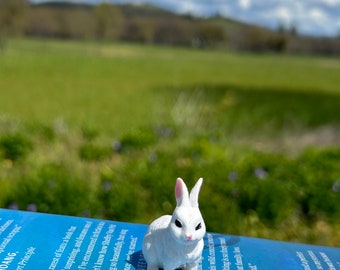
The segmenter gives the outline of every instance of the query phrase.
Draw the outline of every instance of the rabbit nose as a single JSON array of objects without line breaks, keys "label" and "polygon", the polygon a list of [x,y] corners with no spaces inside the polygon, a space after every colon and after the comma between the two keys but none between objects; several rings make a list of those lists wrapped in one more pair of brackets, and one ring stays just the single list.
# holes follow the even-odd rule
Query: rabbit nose
[{"label": "rabbit nose", "polygon": [[192,234],[187,234],[189,235],[186,235],[188,241],[191,241],[192,239]]}]

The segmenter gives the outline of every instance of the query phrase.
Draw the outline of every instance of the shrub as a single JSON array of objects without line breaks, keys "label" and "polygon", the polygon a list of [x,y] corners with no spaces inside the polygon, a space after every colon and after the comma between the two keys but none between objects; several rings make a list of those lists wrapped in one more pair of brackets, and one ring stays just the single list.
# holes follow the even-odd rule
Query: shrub
[{"label": "shrub", "polygon": [[300,156],[296,162],[300,165],[299,167],[301,178],[298,180],[301,191],[295,198],[299,202],[302,213],[308,220],[314,220],[320,218],[325,218],[335,220],[340,219],[339,208],[339,196],[338,192],[334,187],[334,186],[340,178],[340,171],[338,168],[338,163],[340,155],[340,149],[334,148],[332,149],[324,149],[322,150],[308,149]]},{"label": "shrub", "polygon": [[119,174],[121,172],[101,173],[100,180],[101,185],[98,192],[98,198],[100,202],[100,213],[109,219],[135,221],[142,216],[146,215],[147,209],[145,206],[147,200],[144,196],[145,194],[145,190],[139,186],[138,180],[132,176],[129,169],[129,171],[125,171],[125,175]]},{"label": "shrub", "polygon": [[155,143],[157,139],[154,131],[151,129],[143,128],[145,129],[140,129],[128,132],[122,136],[120,141],[122,148],[122,150],[127,150],[140,149],[146,147]]},{"label": "shrub", "polygon": [[8,204],[17,204],[19,209],[28,210],[36,209],[36,211],[72,215],[82,215],[86,212],[91,212],[91,209],[95,208],[95,205],[92,200],[93,190],[88,179],[80,179],[64,164],[49,163],[43,165],[37,169],[37,171],[26,177],[22,176],[17,182],[16,186],[12,189],[12,193],[9,195]]},{"label": "shrub", "polygon": [[14,133],[16,134],[7,134],[1,137],[0,140],[0,151],[5,159],[8,159],[13,161],[17,161],[26,157],[27,154],[33,149],[33,145],[30,139],[18,133]]},{"label": "shrub", "polygon": [[98,136],[99,132],[97,130],[87,126],[83,126],[81,130],[82,132],[82,134],[84,138],[85,139],[89,141],[92,141],[93,140]]},{"label": "shrub", "polygon": [[98,161],[103,160],[108,158],[112,155],[112,151],[111,147],[102,146],[96,145],[93,143],[86,143],[82,145],[79,150],[79,155],[81,159],[88,161]]}]

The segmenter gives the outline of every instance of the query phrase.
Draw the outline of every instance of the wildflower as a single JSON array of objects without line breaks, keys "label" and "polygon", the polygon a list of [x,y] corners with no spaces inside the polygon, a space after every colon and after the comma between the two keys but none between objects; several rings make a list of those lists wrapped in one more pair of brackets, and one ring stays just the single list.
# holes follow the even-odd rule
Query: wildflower
[{"label": "wildflower", "polygon": [[33,204],[28,204],[27,207],[27,211],[33,212],[37,212],[37,205],[32,203]]},{"label": "wildflower", "polygon": [[238,173],[234,171],[232,173],[231,171],[228,175],[228,179],[233,182],[237,180],[238,178]]},{"label": "wildflower", "polygon": [[114,141],[112,144],[112,149],[117,152],[120,152],[122,149],[122,143],[119,141]]},{"label": "wildflower", "polygon": [[160,136],[164,138],[169,138],[173,137],[174,131],[171,127],[162,126],[157,129],[157,131],[159,135]]},{"label": "wildflower", "polygon": [[91,216],[91,214],[89,210],[85,210],[82,214],[82,217],[90,218]]},{"label": "wildflower", "polygon": [[18,210],[19,208],[18,204],[14,202],[15,203],[11,203],[8,207],[8,209],[14,210]]},{"label": "wildflower", "polygon": [[338,181],[337,181],[333,183],[332,190],[335,192],[339,192],[340,190],[340,182]]},{"label": "wildflower", "polygon": [[108,191],[111,190],[112,186],[112,183],[108,181],[104,181],[102,184],[102,188],[104,191]]},{"label": "wildflower", "polygon": [[151,153],[148,158],[149,162],[154,163],[156,163],[158,158],[157,154],[153,153]]},{"label": "wildflower", "polygon": [[267,171],[266,171],[262,168],[256,168],[254,171],[254,175],[259,179],[264,179],[266,178],[268,174]]}]

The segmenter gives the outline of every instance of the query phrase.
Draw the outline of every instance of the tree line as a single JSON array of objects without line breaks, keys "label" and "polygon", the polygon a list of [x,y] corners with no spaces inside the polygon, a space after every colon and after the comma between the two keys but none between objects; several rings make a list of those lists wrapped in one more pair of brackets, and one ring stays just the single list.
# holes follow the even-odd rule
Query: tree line
[{"label": "tree line", "polygon": [[300,36],[295,28],[287,30],[280,26],[275,32],[262,27],[242,23],[218,16],[206,19],[194,17],[189,15],[179,15],[148,5],[116,5],[105,3],[94,5],[77,4],[54,2],[33,5],[26,0],[0,0],[0,49],[6,37],[21,36],[48,38],[91,40],[124,41],[154,44],[176,45],[206,48],[226,48],[245,51],[260,52],[278,52],[324,54],[332,55],[340,53],[340,38],[320,38]]}]

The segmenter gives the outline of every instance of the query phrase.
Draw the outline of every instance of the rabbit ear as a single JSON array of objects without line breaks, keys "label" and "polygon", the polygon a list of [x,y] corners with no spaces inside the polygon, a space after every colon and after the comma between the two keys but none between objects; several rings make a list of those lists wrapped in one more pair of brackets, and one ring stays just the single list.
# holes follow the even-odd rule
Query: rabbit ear
[{"label": "rabbit ear", "polygon": [[177,178],[175,189],[175,194],[177,203],[177,207],[187,205],[189,205],[189,195],[188,190],[184,182],[181,178]]},{"label": "rabbit ear", "polygon": [[202,183],[203,183],[203,178],[200,178],[192,189],[190,193],[190,203],[192,207],[197,207],[199,206],[198,201],[198,197]]}]

